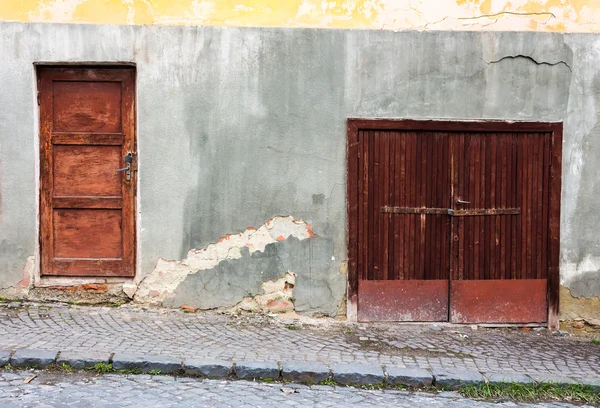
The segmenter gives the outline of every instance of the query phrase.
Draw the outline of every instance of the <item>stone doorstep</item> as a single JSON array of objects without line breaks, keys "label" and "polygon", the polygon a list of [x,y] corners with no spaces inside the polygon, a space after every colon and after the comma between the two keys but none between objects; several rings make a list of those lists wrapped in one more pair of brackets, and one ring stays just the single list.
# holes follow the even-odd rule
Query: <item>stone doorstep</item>
[{"label": "stone doorstep", "polygon": [[151,355],[136,355],[125,353],[115,353],[112,359],[113,370],[139,370],[143,373],[147,373],[151,371],[158,371],[162,374],[169,374],[181,372],[183,363],[181,358],[175,358],[163,356]]},{"label": "stone doorstep", "polygon": [[316,384],[325,381],[330,378],[331,372],[327,365],[320,362],[290,361],[284,361],[281,363],[282,367],[282,376],[283,380]]},{"label": "stone doorstep", "polygon": [[242,361],[236,361],[234,370],[238,379],[269,379],[276,380],[280,378],[280,371],[279,364],[276,362],[243,361]]},{"label": "stone doorstep", "polygon": [[224,378],[230,376],[233,371],[233,363],[220,360],[185,359],[183,367],[185,374],[192,375],[201,376],[209,378]]},{"label": "stone doorstep", "polygon": [[386,383],[392,385],[400,385],[414,387],[427,387],[433,385],[434,377],[430,372],[424,369],[414,368],[402,368],[390,366],[385,366],[384,370],[386,374]]},{"label": "stone doorstep", "polygon": [[433,370],[434,384],[436,387],[445,388],[451,390],[457,390],[463,385],[480,385],[484,383],[485,379],[479,372],[475,371],[458,370],[454,371],[449,371]]},{"label": "stone doorstep", "polygon": [[10,360],[11,366],[22,368],[29,367],[44,368],[55,363],[59,350],[53,351],[43,350],[20,349],[15,351]]},{"label": "stone doorstep", "polygon": [[385,380],[385,375],[383,369],[380,365],[372,364],[348,363],[335,363],[331,365],[333,380],[338,383],[346,385],[351,385],[355,384],[364,385],[370,385],[383,384]]},{"label": "stone doorstep", "polygon": [[58,365],[65,363],[72,367],[76,369],[84,369],[93,367],[100,363],[109,364],[112,353],[98,353],[76,352],[61,352],[57,360]]},{"label": "stone doorstep", "polygon": [[11,357],[12,352],[5,350],[0,350],[0,366],[4,366],[8,364],[9,364]]}]

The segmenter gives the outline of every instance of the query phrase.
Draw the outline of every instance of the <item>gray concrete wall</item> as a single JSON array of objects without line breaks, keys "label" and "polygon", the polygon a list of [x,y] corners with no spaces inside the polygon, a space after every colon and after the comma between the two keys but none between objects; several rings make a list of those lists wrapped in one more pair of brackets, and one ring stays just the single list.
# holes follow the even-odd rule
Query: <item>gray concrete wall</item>
[{"label": "gray concrete wall", "polygon": [[35,254],[36,228],[36,138],[33,61],[124,61],[137,63],[141,266],[137,282],[153,272],[159,257],[171,260],[184,259],[191,248],[202,248],[224,236],[260,226],[275,216],[292,216],[311,224],[313,233],[333,243],[328,267],[297,277],[296,309],[334,313],[345,292],[344,261],[346,257],[345,149],[346,117],[384,117],[452,119],[490,119],[564,122],[563,192],[561,227],[561,282],[575,296],[600,296],[599,184],[600,130],[598,123],[600,104],[600,36],[579,34],[448,32],[408,32],[246,28],[114,26],[0,23],[0,289],[16,285],[22,278],[27,257]]}]

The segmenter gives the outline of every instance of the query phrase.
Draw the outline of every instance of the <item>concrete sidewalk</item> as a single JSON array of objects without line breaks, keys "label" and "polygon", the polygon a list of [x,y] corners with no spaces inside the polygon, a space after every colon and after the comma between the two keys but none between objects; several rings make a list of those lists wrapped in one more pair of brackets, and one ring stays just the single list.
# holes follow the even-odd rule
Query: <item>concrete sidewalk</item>
[{"label": "concrete sidewalk", "polygon": [[486,329],[452,325],[396,324],[359,324],[327,319],[293,319],[264,316],[235,316],[212,313],[185,313],[179,310],[143,309],[125,306],[119,308],[70,306],[64,304],[0,303],[0,365],[10,364],[15,367],[38,366],[66,362],[75,367],[89,366],[101,361],[112,363],[114,368],[167,373],[184,372],[188,374],[212,377],[263,378],[317,383],[329,379],[345,384],[378,384],[383,382],[415,386],[433,385],[454,388],[464,383],[499,382],[530,382],[584,383],[600,387],[600,345],[594,344],[590,339],[552,333],[544,329],[525,331],[518,329]]}]

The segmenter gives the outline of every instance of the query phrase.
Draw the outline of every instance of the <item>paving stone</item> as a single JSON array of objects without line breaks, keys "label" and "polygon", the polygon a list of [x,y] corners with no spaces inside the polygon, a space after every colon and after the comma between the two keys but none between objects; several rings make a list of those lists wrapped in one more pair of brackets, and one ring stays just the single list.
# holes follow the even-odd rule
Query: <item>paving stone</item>
[{"label": "paving stone", "polygon": [[280,376],[280,370],[278,364],[274,362],[246,361],[236,361],[235,368],[235,374],[240,379],[278,379]]},{"label": "paving stone", "polygon": [[144,373],[151,371],[158,371],[163,374],[176,373],[182,370],[182,360],[177,358],[153,355],[138,355],[123,353],[115,353],[112,359],[113,368],[116,370],[130,370],[135,371],[139,370]]},{"label": "paving stone", "polygon": [[282,363],[282,379],[289,381],[304,382],[316,384],[326,380],[330,377],[330,370],[326,365],[320,362],[309,362],[287,361]]},{"label": "paving stone", "polygon": [[224,378],[231,374],[233,370],[233,363],[220,360],[212,360],[190,359],[186,359],[184,362],[184,372],[189,375],[198,375],[210,378]]},{"label": "paving stone", "polygon": [[402,385],[416,387],[431,386],[433,381],[433,375],[429,372],[427,370],[414,368],[403,368],[391,366],[385,366],[385,371],[387,374],[386,382],[393,385]]},{"label": "paving stone", "polygon": [[484,378],[479,372],[471,371],[434,371],[433,375],[435,379],[433,384],[437,387],[453,390],[459,389],[461,385],[479,385],[484,383]]},{"label": "paving stone", "polygon": [[[514,372],[525,375],[543,374],[568,377],[600,377],[600,366],[597,359],[581,357],[590,355],[589,341],[583,341],[576,336],[556,336],[546,332],[528,332],[480,327],[477,331],[459,331],[445,325],[441,331],[432,330],[430,324],[401,325],[390,323],[367,324],[359,323],[331,322],[327,324],[303,325],[301,330],[288,330],[282,322],[263,316],[234,316],[209,312],[185,314],[177,310],[143,309],[129,305],[119,308],[54,305],[43,313],[30,313],[29,302],[20,307],[9,310],[0,304],[0,309],[6,313],[0,326],[0,349],[11,350],[17,347],[28,349],[55,349],[64,352],[99,352],[135,355],[160,355],[188,359],[236,361],[319,361],[329,366],[339,362],[382,365],[442,371]],[[359,337],[366,337],[386,346],[375,350],[367,348],[359,341]],[[459,336],[468,332],[468,338]]]},{"label": "paving stone", "polygon": [[336,363],[331,366],[332,370],[333,380],[338,383],[348,385],[354,384],[367,385],[371,385],[383,383],[385,379],[384,373],[382,367],[378,365],[355,363]]},{"label": "paving stone", "polygon": [[524,374],[514,373],[496,373],[486,372],[482,374],[487,380],[490,384],[512,383],[529,384],[534,384],[535,382],[532,378]]},{"label": "paving stone", "polygon": [[93,367],[97,364],[102,363],[108,364],[110,360],[111,353],[96,353],[92,352],[88,353],[79,351],[75,352],[61,352],[57,360],[58,365],[65,363],[76,369],[81,369]]},{"label": "paving stone", "polygon": [[15,352],[11,358],[10,363],[13,367],[21,367],[44,368],[55,363],[58,352],[58,350],[53,351],[25,349],[20,349]]}]

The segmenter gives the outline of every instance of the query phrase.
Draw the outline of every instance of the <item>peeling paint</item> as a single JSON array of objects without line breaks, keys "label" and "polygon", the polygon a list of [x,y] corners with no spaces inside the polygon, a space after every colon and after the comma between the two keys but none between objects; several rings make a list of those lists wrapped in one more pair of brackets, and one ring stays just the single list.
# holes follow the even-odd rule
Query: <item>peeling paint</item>
[{"label": "peeling paint", "polygon": [[573,296],[572,292],[565,286],[560,286],[560,320],[584,320],[592,325],[600,326],[600,297],[594,296],[589,298]]},{"label": "peeling paint", "polygon": [[264,252],[267,245],[293,237],[302,240],[309,238],[314,235],[310,229],[310,225],[301,220],[297,220],[290,216],[288,217],[275,217],[258,228],[249,228],[238,234],[229,234],[203,249],[193,249],[189,251],[186,259],[182,261],[171,261],[160,258],[153,272],[143,279],[139,286],[134,298],[136,301],[153,304],[161,304],[169,294],[173,293],[188,275],[213,268],[223,261],[242,258],[242,248],[247,248],[250,254],[257,252]]},{"label": "peeling paint", "polygon": [[259,295],[246,297],[236,305],[229,310],[235,312],[239,311],[254,312],[286,313],[294,310],[293,295],[293,290],[297,276],[291,272],[286,272],[283,277],[275,281],[270,280],[262,284],[261,288],[264,293]]},{"label": "peeling paint", "polygon": [[439,1],[435,0],[424,0],[417,2],[410,0],[289,0],[284,2],[268,0],[86,0],[0,0],[0,20],[15,21],[67,23],[187,25],[287,27],[305,27],[402,30],[409,29],[525,31],[600,32],[600,3],[583,0],[514,0],[510,1],[474,0]]}]

